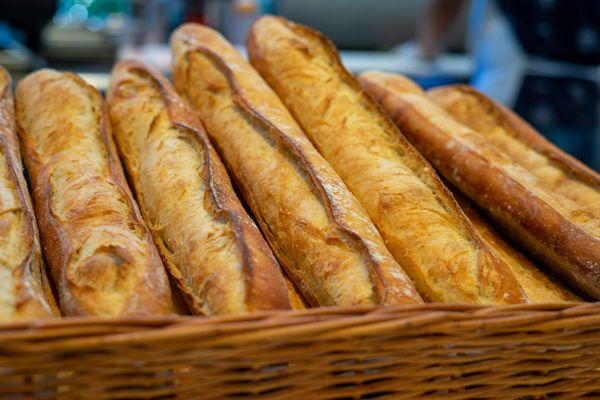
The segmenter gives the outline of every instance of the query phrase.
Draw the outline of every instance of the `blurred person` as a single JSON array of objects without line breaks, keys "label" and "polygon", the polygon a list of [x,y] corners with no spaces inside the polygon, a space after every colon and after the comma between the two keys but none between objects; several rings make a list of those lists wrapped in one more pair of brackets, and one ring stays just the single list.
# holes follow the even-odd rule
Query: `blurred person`
[{"label": "blurred person", "polygon": [[[526,0],[522,1],[500,0],[472,0],[467,41],[474,59],[475,70],[470,82],[472,86],[505,105],[512,108],[560,147],[594,168],[600,170],[599,94],[600,70],[600,2],[593,0]],[[420,57],[433,60],[444,48],[444,40],[447,32],[466,2],[462,0],[428,0],[425,5],[418,35]]]}]

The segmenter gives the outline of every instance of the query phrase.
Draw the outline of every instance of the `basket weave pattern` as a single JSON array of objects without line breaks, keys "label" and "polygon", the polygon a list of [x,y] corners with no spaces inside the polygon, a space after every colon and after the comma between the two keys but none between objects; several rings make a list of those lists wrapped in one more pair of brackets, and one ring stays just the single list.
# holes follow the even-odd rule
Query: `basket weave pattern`
[{"label": "basket weave pattern", "polygon": [[435,304],[386,308],[327,308],[289,312],[266,312],[234,317],[205,318],[183,317],[140,319],[67,319],[24,324],[0,325],[0,398],[247,398],[271,399],[290,398],[324,399],[341,398],[377,398],[410,399],[427,395],[432,399],[501,398],[538,398],[546,396],[564,399],[600,396],[600,304],[571,303],[495,307]]}]

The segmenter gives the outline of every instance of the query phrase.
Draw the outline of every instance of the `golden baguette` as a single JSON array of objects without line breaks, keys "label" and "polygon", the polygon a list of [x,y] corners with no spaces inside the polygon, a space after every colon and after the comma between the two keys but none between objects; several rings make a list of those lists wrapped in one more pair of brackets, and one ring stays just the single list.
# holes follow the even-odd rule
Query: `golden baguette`
[{"label": "golden baguette", "polygon": [[11,79],[7,71],[0,67],[0,322],[4,322],[55,317],[59,314],[47,277],[41,252],[37,226],[25,180],[23,175],[21,159],[16,131]]},{"label": "golden baguette", "polygon": [[251,62],[280,96],[317,148],[340,175],[348,187],[366,208],[396,259],[411,277],[422,295],[429,301],[483,303],[515,303],[527,301],[522,289],[506,264],[493,254],[477,235],[452,197],[430,166],[410,145],[369,96],[364,93],[352,75],[345,70],[333,45],[316,31],[277,17],[263,17],[252,26],[247,45]]},{"label": "golden baguette", "polygon": [[473,88],[465,85],[453,85],[432,89],[427,92],[429,98],[445,109],[454,119],[484,136],[486,140],[505,154],[515,163],[527,170],[538,179],[545,188],[567,198],[591,214],[591,218],[600,219],[600,175],[552,144],[525,121],[512,111],[498,104]]},{"label": "golden baguette", "polygon": [[108,105],[114,136],[139,205],[152,233],[158,249],[192,312],[205,315],[237,314],[258,310],[281,309],[291,308],[286,285],[278,264],[255,224],[246,213],[236,196],[223,165],[211,145],[200,123],[164,77],[140,63],[125,60],[114,67],[108,98]]},{"label": "golden baguette", "polygon": [[[502,227],[534,257],[541,260],[565,283],[596,300],[600,300],[600,220],[589,200],[597,195],[599,177],[588,170],[584,181],[582,172],[571,176],[581,176],[579,184],[589,186],[585,191],[558,189],[545,178],[558,172],[556,164],[545,171],[533,172],[534,166],[521,151],[511,151],[512,144],[498,145],[502,141],[510,141],[507,136],[496,141],[459,123],[412,82],[402,76],[373,72],[360,75],[366,88],[377,98],[412,142],[436,167],[444,176],[490,215],[498,226]],[[568,159],[564,154],[556,158]],[[521,146],[527,146],[527,142],[521,142]],[[531,147],[530,152],[538,151]],[[547,155],[548,162],[553,158]]]},{"label": "golden baguette", "polygon": [[452,192],[459,205],[479,235],[485,242],[510,268],[522,287],[529,300],[534,303],[547,303],[571,301],[582,301],[582,299],[576,295],[555,278],[545,273],[519,251],[511,245],[493,228],[475,208],[473,204],[455,188]]},{"label": "golden baguette", "polygon": [[208,131],[241,192],[252,210],[276,255],[297,287],[311,305],[356,305],[418,303],[422,301],[408,278],[389,253],[367,215],[326,162],[311,145],[284,106],[263,80],[230,44],[214,30],[195,24],[186,24],[176,30],[171,39],[174,56],[174,81],[177,88],[197,109]]},{"label": "golden baguette", "polygon": [[285,281],[288,291],[291,309],[295,310],[299,310],[306,309],[307,305],[303,297],[290,279],[284,276]]},{"label": "golden baguette", "polygon": [[18,85],[16,96],[16,112],[24,159],[31,181],[44,252],[58,290],[61,309],[65,315],[84,315],[109,316],[170,314],[174,309],[168,279],[152,240],[127,187],[105,117],[104,104],[100,94],[76,75],[45,69],[29,75]]}]

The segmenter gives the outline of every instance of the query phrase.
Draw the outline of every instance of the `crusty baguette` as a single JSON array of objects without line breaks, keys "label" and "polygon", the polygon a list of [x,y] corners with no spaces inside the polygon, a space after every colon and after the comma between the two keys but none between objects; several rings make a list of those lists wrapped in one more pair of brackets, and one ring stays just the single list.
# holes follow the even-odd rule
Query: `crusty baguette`
[{"label": "crusty baguette", "polygon": [[24,160],[31,179],[35,207],[38,219],[44,253],[58,291],[61,309],[65,315],[113,316],[167,314],[174,310],[168,279],[152,240],[127,187],[110,133],[101,95],[76,75],[45,69],[31,74],[18,84],[16,96],[16,113]]},{"label": "crusty baguette", "polygon": [[288,293],[291,309],[295,310],[299,310],[306,309],[307,305],[303,297],[298,290],[291,280],[284,275],[285,282],[288,290]]},{"label": "crusty baguette", "polygon": [[545,273],[519,251],[508,243],[486,220],[475,208],[473,204],[456,189],[452,189],[452,193],[463,211],[479,235],[484,241],[510,268],[523,289],[528,299],[533,303],[546,303],[572,301],[583,301],[576,295],[554,277]]},{"label": "crusty baguette", "polygon": [[139,205],[152,233],[160,253],[192,312],[205,315],[235,314],[259,310],[291,308],[286,285],[278,264],[258,229],[242,207],[232,187],[224,167],[211,145],[200,123],[164,77],[140,63],[125,60],[114,67],[108,98],[109,114],[115,139]]},{"label": "crusty baguette", "polygon": [[483,135],[485,139],[504,153],[515,163],[526,169],[539,180],[544,187],[569,199],[591,214],[596,219],[600,219],[600,175],[558,148],[546,139],[525,121],[512,111],[500,105],[475,89],[465,85],[453,85],[428,90],[428,97],[441,106],[460,123]]},{"label": "crusty baguette", "polygon": [[59,315],[46,273],[41,252],[37,227],[23,172],[16,131],[11,79],[7,71],[0,67],[0,322],[6,322],[22,320],[54,317]]},{"label": "crusty baguette", "polygon": [[[536,258],[541,260],[566,283],[596,300],[600,300],[600,220],[593,209],[598,205],[588,204],[588,195],[573,189],[569,196],[562,193],[571,189],[558,189],[543,176],[555,175],[559,167],[551,166],[545,171],[531,172],[535,167],[518,151],[507,151],[481,134],[459,123],[429,98],[415,84],[400,76],[374,72],[360,75],[367,88],[381,103],[412,142],[436,167],[444,176],[490,215],[497,225],[506,231]],[[572,177],[587,185],[593,196],[597,196],[599,178],[588,170],[583,180],[583,172],[572,173]],[[562,155],[561,160],[570,159]]]},{"label": "crusty baguette", "polygon": [[171,39],[174,55],[174,81],[179,91],[195,105],[211,137],[274,251],[290,277],[311,305],[356,305],[417,303],[422,301],[408,278],[389,253],[368,217],[331,168],[312,146],[279,99],[239,53],[218,33],[201,25],[187,24],[176,30]]},{"label": "crusty baguette", "polygon": [[348,187],[366,208],[396,259],[409,274],[424,297],[429,301],[484,303],[515,303],[527,301],[521,288],[508,267],[488,249],[476,234],[455,201],[430,166],[409,144],[371,98],[363,92],[354,77],[345,70],[334,47],[329,41],[313,30],[277,17],[263,17],[252,26],[247,45],[251,62],[280,96],[317,148],[340,175]]}]

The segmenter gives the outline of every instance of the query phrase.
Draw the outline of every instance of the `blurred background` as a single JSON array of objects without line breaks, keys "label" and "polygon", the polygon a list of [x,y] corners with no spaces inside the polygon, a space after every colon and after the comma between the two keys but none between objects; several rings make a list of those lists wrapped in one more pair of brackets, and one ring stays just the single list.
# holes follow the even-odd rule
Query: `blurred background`
[{"label": "blurred background", "polygon": [[600,104],[598,100],[600,77],[600,0],[248,0],[0,0],[0,63],[12,73],[15,81],[32,70],[47,66],[63,70],[73,70],[102,91],[109,85],[111,67],[117,59],[139,58],[168,74],[170,54],[167,42],[170,32],[182,22],[199,22],[217,28],[242,51],[246,33],[253,21],[263,14],[277,14],[313,27],[331,38],[341,51],[343,61],[352,72],[375,69],[406,74],[425,87],[458,82],[469,83],[511,108],[531,123],[552,141],[596,170],[600,171]]}]

